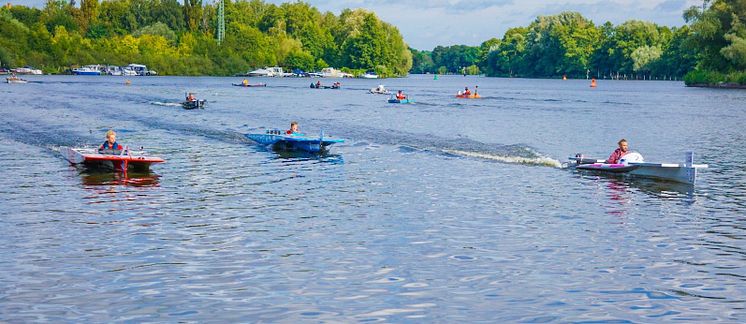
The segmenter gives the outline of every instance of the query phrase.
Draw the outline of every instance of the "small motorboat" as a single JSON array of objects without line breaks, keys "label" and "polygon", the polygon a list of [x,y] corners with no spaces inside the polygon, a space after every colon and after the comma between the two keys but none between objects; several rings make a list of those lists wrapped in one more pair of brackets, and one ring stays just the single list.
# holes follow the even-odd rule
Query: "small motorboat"
[{"label": "small motorboat", "polygon": [[312,83],[311,82],[310,88],[315,89],[340,89],[341,87],[341,83],[337,82],[335,82],[330,86],[326,86],[318,84]]},{"label": "small motorboat", "polygon": [[236,83],[232,83],[233,86],[246,87],[266,87],[267,85],[266,83],[250,84]]},{"label": "small motorboat", "polygon": [[456,98],[465,99],[478,99],[482,97],[477,93],[475,93],[470,95],[461,94],[457,94],[456,97]]},{"label": "small motorboat", "polygon": [[6,78],[6,83],[13,84],[24,84],[28,83],[28,81],[24,79],[17,77],[14,76]]},{"label": "small motorboat", "polygon": [[397,104],[405,104],[414,103],[414,101],[408,98],[404,99],[390,98],[388,99],[388,103]]},{"label": "small motorboat", "polygon": [[371,88],[369,91],[369,93],[374,94],[380,94],[387,95],[391,94],[390,92],[381,85],[375,88]]},{"label": "small motorboat", "polygon": [[138,171],[148,171],[151,164],[156,163],[162,163],[166,162],[162,158],[147,156],[142,152],[134,152],[125,147],[124,150],[109,150],[99,151],[94,148],[78,148],[62,147],[60,151],[66,160],[75,165],[81,164],[90,168],[99,168],[108,169],[120,172],[126,172],[129,168]]},{"label": "small motorboat", "polygon": [[574,157],[569,158],[570,162],[569,167],[573,167],[578,170],[582,170],[602,174],[621,174],[677,182],[691,185],[695,184],[698,169],[708,168],[707,164],[693,164],[693,152],[686,153],[685,163],[655,163],[645,162],[641,154],[634,152],[630,152],[622,157],[618,163],[613,164],[607,163],[603,160],[585,158],[582,154],[578,154]]},{"label": "small motorboat", "polygon": [[343,143],[345,139],[337,139],[325,137],[323,131],[316,137],[310,137],[299,133],[289,134],[279,129],[270,129],[263,133],[255,133],[245,134],[246,137],[262,145],[272,146],[274,149],[295,151],[304,151],[313,153],[324,152],[328,150],[328,147],[336,143]]},{"label": "small motorboat", "polygon": [[182,106],[183,108],[188,110],[197,109],[204,109],[207,100],[194,100],[192,101],[186,101],[182,102]]}]

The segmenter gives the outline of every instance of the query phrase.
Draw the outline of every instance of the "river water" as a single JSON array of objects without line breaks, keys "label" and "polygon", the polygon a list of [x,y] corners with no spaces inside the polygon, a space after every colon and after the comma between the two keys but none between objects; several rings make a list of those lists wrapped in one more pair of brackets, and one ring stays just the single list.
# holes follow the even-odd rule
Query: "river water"
[{"label": "river water", "polygon": [[[596,321],[649,322],[746,322],[746,100],[746,91],[687,88],[680,82],[601,81],[594,90],[586,80],[545,80],[418,76],[383,80],[343,80],[343,90],[310,90],[310,79],[251,79],[269,84],[266,88],[231,87],[239,78],[134,77],[128,87],[122,77],[36,76],[27,85],[0,84],[0,246],[0,322],[208,321],[231,322],[573,322]],[[640,179],[603,177],[560,168],[562,161],[579,152],[604,159],[622,136],[649,161],[681,162],[686,151],[695,151],[696,162],[709,164],[693,187]],[[122,175],[76,168],[61,158],[60,146],[100,145],[109,127],[118,131],[118,142],[168,160],[148,173]],[[322,156],[275,152],[247,140],[242,134],[268,127],[287,128],[290,120],[298,120],[303,132],[347,139]],[[386,96],[367,94],[378,83],[410,93],[415,105],[388,105]],[[187,111],[177,105],[187,90],[208,101],[206,109]],[[458,100],[452,96],[459,88],[478,85],[482,100]]]}]

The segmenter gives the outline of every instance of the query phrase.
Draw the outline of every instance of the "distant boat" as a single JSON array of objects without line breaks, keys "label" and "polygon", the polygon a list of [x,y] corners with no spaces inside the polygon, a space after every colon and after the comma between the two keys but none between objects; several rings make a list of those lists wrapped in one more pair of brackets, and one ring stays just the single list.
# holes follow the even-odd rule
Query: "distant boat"
[{"label": "distant boat", "polygon": [[17,74],[24,74],[39,75],[43,75],[42,71],[38,69],[33,69],[35,68],[28,66],[24,66],[26,67],[12,69],[11,71]]},{"label": "distant boat", "polygon": [[101,75],[101,71],[99,70],[97,65],[88,65],[78,68],[72,69],[73,74],[78,75]]},{"label": "distant boat", "polygon": [[276,67],[268,67],[262,68],[248,72],[245,74],[238,76],[261,77],[281,77],[292,76],[292,73],[285,73],[281,67],[274,66]]},{"label": "distant boat", "polygon": [[316,73],[310,73],[312,77],[313,76],[317,76],[327,78],[350,78],[354,75],[347,73],[338,70],[331,67],[326,67],[328,68],[323,68],[320,72]]},{"label": "distant boat", "polygon": [[362,77],[362,78],[369,79],[377,79],[380,77],[373,71],[367,71]]},{"label": "distant boat", "polygon": [[24,84],[28,83],[28,81],[15,76],[11,76],[6,78],[6,82],[10,84]]},{"label": "distant boat", "polygon": [[[135,73],[134,75],[141,76],[152,76],[157,75],[157,72],[153,70],[149,70],[146,65],[138,64],[134,64],[134,63],[126,66],[124,69],[132,71],[136,72]],[[127,76],[132,75],[129,71],[126,75],[123,71],[123,75]]]}]

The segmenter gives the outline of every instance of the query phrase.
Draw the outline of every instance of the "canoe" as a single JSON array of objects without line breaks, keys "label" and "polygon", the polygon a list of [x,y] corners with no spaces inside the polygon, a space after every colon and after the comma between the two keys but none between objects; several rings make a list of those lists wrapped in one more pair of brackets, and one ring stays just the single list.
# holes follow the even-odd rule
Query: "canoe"
[{"label": "canoe", "polygon": [[279,129],[271,129],[263,133],[253,133],[245,134],[246,137],[262,145],[271,146],[275,149],[294,151],[304,151],[314,153],[327,151],[330,146],[337,143],[343,143],[344,139],[337,139],[324,137],[323,130],[318,137],[311,137],[298,133],[290,135]]},{"label": "canoe", "polygon": [[410,99],[403,99],[389,98],[388,101],[388,103],[401,104],[405,104],[414,103],[414,101]]},{"label": "canoe", "polygon": [[204,106],[206,102],[206,100],[197,100],[195,101],[188,101],[182,102],[182,106],[183,108],[188,110],[195,109],[204,109]]},{"label": "canoe", "polygon": [[610,164],[603,160],[583,158],[581,154],[570,158],[570,167],[580,170],[588,171],[600,174],[620,174],[660,180],[670,181],[692,185],[696,184],[697,170],[709,167],[705,164],[693,164],[693,152],[687,152],[684,163],[658,163],[644,162],[640,153],[631,152],[623,157],[620,161],[622,163]]},{"label": "canoe", "polygon": [[126,148],[120,152],[109,150],[103,154],[92,148],[78,148],[62,147],[60,151],[64,158],[69,162],[74,165],[80,164],[90,168],[98,168],[109,169],[121,172],[131,169],[138,171],[147,171],[152,163],[163,163],[166,161],[161,158],[142,155],[142,152],[133,152]]},{"label": "canoe", "polygon": [[265,87],[268,86],[264,83],[252,84],[247,84],[247,85],[240,83],[232,83],[233,86],[246,87]]},{"label": "canoe", "polygon": [[467,99],[478,99],[482,97],[478,94],[466,95],[458,95],[457,93],[456,98]]}]

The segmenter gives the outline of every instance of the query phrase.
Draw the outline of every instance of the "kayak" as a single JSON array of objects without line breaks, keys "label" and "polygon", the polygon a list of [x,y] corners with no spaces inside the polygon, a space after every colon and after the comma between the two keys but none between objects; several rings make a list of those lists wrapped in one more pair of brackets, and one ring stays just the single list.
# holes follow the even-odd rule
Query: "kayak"
[{"label": "kayak", "polygon": [[246,87],[265,87],[268,85],[264,83],[252,84],[234,83],[233,83],[232,84],[233,86]]},{"label": "kayak", "polygon": [[585,158],[580,154],[570,158],[570,167],[580,170],[589,171],[601,174],[621,174],[683,183],[691,185],[695,184],[698,169],[708,168],[707,164],[693,164],[693,152],[686,153],[685,163],[655,163],[645,162],[640,154],[632,151],[621,158],[620,163],[610,164],[603,160]]},{"label": "kayak", "polygon": [[456,98],[467,99],[478,99],[482,97],[478,94],[466,95],[458,95],[457,93]]},{"label": "kayak", "polygon": [[204,106],[206,102],[206,100],[196,100],[194,101],[188,101],[182,102],[182,106],[183,108],[188,110],[195,109],[204,109]]},{"label": "kayak", "polygon": [[318,137],[310,137],[300,133],[291,134],[287,134],[283,131],[278,129],[271,129],[263,133],[253,133],[245,134],[246,137],[262,145],[271,146],[276,149],[285,150],[290,150],[303,151],[315,153],[320,152],[327,151],[329,146],[338,143],[343,143],[344,139],[336,139],[324,137],[323,130]]},{"label": "kayak", "polygon": [[133,169],[137,171],[145,171],[149,170],[150,165],[154,163],[163,163],[166,161],[161,158],[142,155],[142,152],[133,152],[126,148],[120,151],[108,150],[102,153],[95,149],[91,148],[78,148],[62,147],[60,151],[65,159],[73,165],[81,164],[87,167],[94,168],[98,168],[111,169],[115,171],[123,172],[129,169]]},{"label": "kayak", "polygon": [[389,98],[388,101],[388,103],[401,104],[405,104],[414,103],[414,101],[410,99],[403,99]]}]

